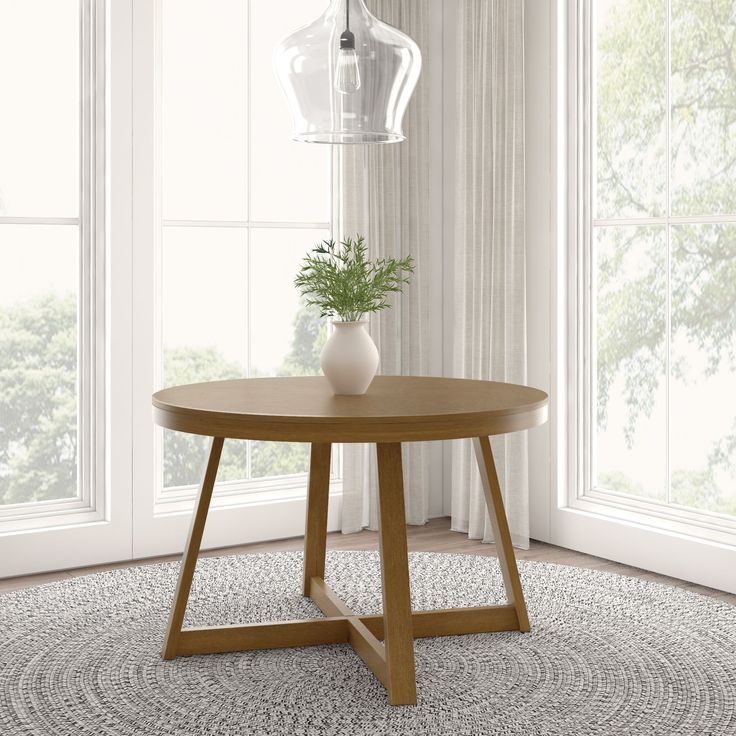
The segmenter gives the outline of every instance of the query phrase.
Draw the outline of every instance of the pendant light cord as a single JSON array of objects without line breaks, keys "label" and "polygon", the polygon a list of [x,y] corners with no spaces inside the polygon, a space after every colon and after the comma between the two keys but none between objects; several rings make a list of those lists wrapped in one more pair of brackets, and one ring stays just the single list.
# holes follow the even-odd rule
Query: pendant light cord
[{"label": "pendant light cord", "polygon": [[346,30],[350,30],[350,0],[346,0]]}]

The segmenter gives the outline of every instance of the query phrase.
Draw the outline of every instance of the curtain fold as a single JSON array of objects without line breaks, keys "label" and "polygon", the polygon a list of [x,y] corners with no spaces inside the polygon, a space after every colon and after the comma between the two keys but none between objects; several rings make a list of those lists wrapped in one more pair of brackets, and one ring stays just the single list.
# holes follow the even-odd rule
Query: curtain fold
[{"label": "curtain fold", "polygon": [[[455,296],[454,375],[461,377],[526,383],[526,302],[524,200],[524,86],[523,3],[513,0],[458,0],[457,59],[458,120],[457,131],[455,225]],[[529,527],[528,502],[528,456],[526,432],[491,439],[514,545],[528,547]],[[454,443],[452,457],[452,528],[485,541],[493,541],[472,446],[468,440]]]},{"label": "curtain fold", "polygon": [[[457,0],[456,97],[444,101],[457,107],[457,134],[455,142],[455,241],[444,246],[454,248],[455,268],[454,299],[455,310],[453,376],[524,383],[526,379],[526,316],[525,309],[523,4],[517,0]],[[338,171],[341,206],[339,217],[341,236],[364,234],[373,257],[414,255],[417,270],[410,285],[392,309],[371,316],[369,328],[381,355],[380,373],[425,375],[429,372],[430,157],[442,153],[430,150],[430,113],[429,66],[430,0],[368,0],[371,12],[409,34],[418,44],[423,54],[423,72],[405,118],[406,141],[394,146],[340,146]],[[476,538],[493,541],[471,442],[452,442],[451,462],[452,528]],[[528,467],[526,434],[491,439],[514,544],[528,548]],[[377,526],[375,449],[362,445],[344,445],[343,533]],[[429,459],[438,446],[419,443],[403,447],[407,522],[422,525],[428,517]]]},{"label": "curtain fold", "polygon": [[[429,64],[430,0],[368,0],[367,5],[374,15],[408,34],[418,43],[423,59],[423,71],[404,119],[405,142],[391,145],[344,146],[339,149],[342,204],[341,218],[341,236],[361,234],[366,237],[371,257],[402,257],[410,253],[415,258],[415,274],[392,308],[369,317],[369,330],[378,347],[381,358],[379,372],[385,375],[428,374],[429,296],[429,230],[430,194],[429,171]],[[376,494],[377,476],[374,447],[363,445],[344,445],[343,532],[357,531],[366,525],[377,528]],[[428,514],[428,444],[417,443],[404,446],[403,455],[407,522],[411,524],[424,524]]]}]

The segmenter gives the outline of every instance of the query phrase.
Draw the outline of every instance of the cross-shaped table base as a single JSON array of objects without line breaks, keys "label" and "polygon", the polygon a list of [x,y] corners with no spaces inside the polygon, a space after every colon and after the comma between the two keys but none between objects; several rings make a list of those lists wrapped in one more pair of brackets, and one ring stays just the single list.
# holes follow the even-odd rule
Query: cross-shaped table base
[{"label": "cross-shaped table base", "polygon": [[312,443],[311,450],[305,540],[303,592],[319,606],[326,618],[283,622],[213,627],[182,628],[185,611],[224,440],[215,436],[183,558],[163,652],[164,659],[188,655],[341,643],[349,643],[388,691],[389,702],[394,705],[417,703],[413,642],[414,638],[514,630],[529,631],[529,623],[488,436],[475,438],[474,443],[508,600],[505,605],[411,612],[401,453],[400,443],[378,443],[380,546],[383,592],[383,615],[357,616],[324,581],[331,443]]}]

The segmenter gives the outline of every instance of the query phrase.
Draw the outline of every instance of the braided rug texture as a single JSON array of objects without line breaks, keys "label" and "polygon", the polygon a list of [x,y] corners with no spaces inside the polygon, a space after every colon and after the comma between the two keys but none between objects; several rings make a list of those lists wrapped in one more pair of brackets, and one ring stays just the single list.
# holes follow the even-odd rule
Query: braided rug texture
[{"label": "braided rug texture", "polygon": [[[176,562],[116,570],[0,595],[0,735],[5,736],[70,736],[110,734],[117,736],[227,736],[285,734],[292,736],[486,735],[736,735],[736,606],[651,582],[593,571],[536,562],[519,563],[532,623],[532,633],[510,632],[417,640],[415,645],[418,688],[418,706],[390,707],[383,688],[347,644],[190,657],[164,662],[159,655],[178,568]],[[211,625],[316,617],[320,611],[300,594],[301,553],[276,553],[199,560],[185,625]],[[413,607],[421,609],[503,603],[502,579],[495,558],[415,552],[410,557]],[[355,611],[364,614],[381,612],[379,559],[375,552],[336,552],[329,554],[327,580]]]}]

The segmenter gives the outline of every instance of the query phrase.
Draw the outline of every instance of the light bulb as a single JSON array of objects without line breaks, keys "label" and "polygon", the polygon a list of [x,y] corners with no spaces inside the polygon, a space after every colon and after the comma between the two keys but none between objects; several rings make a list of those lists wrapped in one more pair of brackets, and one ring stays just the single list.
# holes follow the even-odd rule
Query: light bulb
[{"label": "light bulb", "polygon": [[335,79],[335,87],[338,92],[342,94],[350,94],[354,93],[360,88],[361,83],[357,52],[353,49],[348,48],[339,50]]}]

